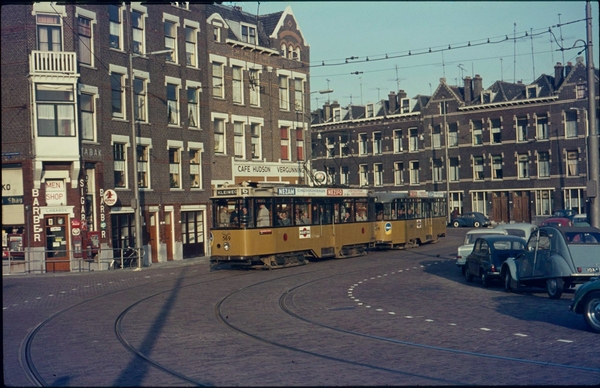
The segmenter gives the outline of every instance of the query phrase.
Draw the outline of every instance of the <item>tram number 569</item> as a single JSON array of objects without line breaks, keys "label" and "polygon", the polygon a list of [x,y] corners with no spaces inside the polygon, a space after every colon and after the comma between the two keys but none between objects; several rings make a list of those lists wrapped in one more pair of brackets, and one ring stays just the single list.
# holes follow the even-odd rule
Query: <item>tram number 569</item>
[{"label": "tram number 569", "polygon": [[231,239],[231,238],[230,234],[226,233],[228,234],[223,234],[222,237],[222,241],[230,241]]}]

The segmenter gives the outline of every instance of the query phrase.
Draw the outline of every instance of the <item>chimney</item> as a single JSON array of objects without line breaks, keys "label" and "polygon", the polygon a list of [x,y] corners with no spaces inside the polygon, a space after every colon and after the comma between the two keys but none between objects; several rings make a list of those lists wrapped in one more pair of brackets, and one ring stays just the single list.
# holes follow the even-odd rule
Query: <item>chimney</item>
[{"label": "chimney", "polygon": [[476,74],[473,80],[473,96],[476,97],[480,96],[482,91],[483,91],[482,83],[482,79],[480,75],[478,74]]},{"label": "chimney", "polygon": [[572,62],[568,62],[565,68],[565,71],[564,76],[567,77],[571,71],[573,67],[573,66]]},{"label": "chimney", "polygon": [[323,106],[323,111],[324,121],[326,122],[330,119],[332,114],[332,110],[331,106],[329,102],[326,102]]},{"label": "chimney", "polygon": [[561,84],[563,80],[564,75],[563,74],[563,67],[561,62],[557,62],[555,66],[554,67],[555,71],[554,82],[554,88],[557,89]]},{"label": "chimney", "polygon": [[466,76],[464,79],[464,99],[467,103],[471,102],[473,98],[472,93],[472,80],[470,76]]},{"label": "chimney", "polygon": [[398,97],[399,100],[403,98],[407,98],[407,93],[403,90],[399,90]]},{"label": "chimney", "polygon": [[397,111],[398,107],[398,103],[397,96],[392,90],[388,96],[389,98],[389,113],[393,113]]}]

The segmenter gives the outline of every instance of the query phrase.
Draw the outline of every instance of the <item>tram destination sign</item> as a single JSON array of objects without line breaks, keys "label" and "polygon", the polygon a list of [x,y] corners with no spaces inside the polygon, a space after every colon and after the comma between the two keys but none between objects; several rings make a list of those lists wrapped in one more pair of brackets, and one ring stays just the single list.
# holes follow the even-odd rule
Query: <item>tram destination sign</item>
[{"label": "tram destination sign", "polygon": [[327,197],[337,197],[360,196],[368,196],[368,190],[360,189],[352,189],[330,188],[315,188],[293,187],[284,187],[282,188],[277,188],[277,195],[284,196],[304,196]]}]

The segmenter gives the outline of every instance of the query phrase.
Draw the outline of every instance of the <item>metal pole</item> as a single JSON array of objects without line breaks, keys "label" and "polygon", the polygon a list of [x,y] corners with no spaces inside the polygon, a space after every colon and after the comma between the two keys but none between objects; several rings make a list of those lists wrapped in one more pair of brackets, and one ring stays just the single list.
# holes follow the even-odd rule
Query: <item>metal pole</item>
[{"label": "metal pole", "polygon": [[131,35],[131,39],[129,53],[129,66],[130,88],[131,110],[131,131],[132,157],[133,185],[132,189],[134,194],[134,199],[131,204],[134,211],[135,233],[135,249],[138,257],[137,264],[137,270],[141,270],[141,259],[140,255],[142,246],[141,231],[140,203],[139,198],[140,197],[138,180],[137,151],[137,146],[135,126],[135,109],[133,63],[133,43],[132,12],[131,6],[130,4],[129,17]]},{"label": "metal pole", "polygon": [[587,78],[588,100],[588,112],[589,138],[588,145],[589,149],[588,153],[589,157],[588,161],[589,175],[587,186],[587,197],[591,201],[590,212],[590,224],[595,227],[600,228],[600,189],[599,185],[600,177],[600,163],[599,138],[596,115],[597,104],[595,94],[595,81],[593,60],[592,27],[592,21],[591,4],[589,0],[586,3],[586,62]]},{"label": "metal pole", "polygon": [[445,100],[443,101],[444,107],[444,113],[443,117],[444,121],[445,145],[446,174],[446,184],[447,206],[447,224],[451,223],[451,215],[450,217],[451,212],[450,207],[451,209],[450,196],[450,186],[449,182],[450,178],[449,174],[450,172],[450,164],[448,155],[449,137],[446,114],[447,112],[447,105]]}]

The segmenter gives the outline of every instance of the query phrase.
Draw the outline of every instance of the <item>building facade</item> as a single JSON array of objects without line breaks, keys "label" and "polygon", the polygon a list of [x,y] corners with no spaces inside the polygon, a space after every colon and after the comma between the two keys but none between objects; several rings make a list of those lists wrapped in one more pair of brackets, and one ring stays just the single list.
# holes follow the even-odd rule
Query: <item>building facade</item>
[{"label": "building facade", "polygon": [[[483,212],[496,222],[524,221],[531,222],[549,215],[557,208],[575,209],[579,213],[586,213],[586,184],[588,180],[587,76],[582,57],[574,64],[556,65],[554,76],[543,75],[530,85],[497,81],[484,90],[481,76],[466,77],[462,86],[449,86],[443,78],[432,96],[418,96],[410,100],[404,91],[390,93],[388,100],[363,106],[340,107],[337,103],[327,104],[313,113],[312,131],[313,143],[313,171],[320,171],[329,183],[373,188],[377,190],[415,190],[442,191],[448,193],[450,210]],[[598,70],[594,71],[597,97],[598,93]]]},{"label": "building facade", "polygon": [[[307,122],[294,122],[295,108],[280,109],[280,97],[289,103],[296,90],[308,90],[308,70],[301,72],[302,60],[308,62],[308,50],[290,9],[258,19],[231,7],[183,2],[159,4],[135,2],[115,5],[44,2],[2,6],[2,109],[3,251],[13,250],[14,265],[29,271],[63,271],[87,269],[106,269],[125,247],[135,246],[135,209],[141,209],[141,234],[145,265],[156,262],[208,255],[211,184],[234,183],[242,174],[247,181],[276,179],[262,171],[271,169],[295,182],[303,178],[296,167],[299,159],[290,150],[306,139]],[[302,141],[288,137],[288,155],[283,155],[283,128],[287,128],[293,137],[297,128],[302,129]],[[281,77],[288,75],[287,97],[277,89]],[[242,130],[242,143],[237,140],[240,121]],[[247,174],[261,166],[260,174]],[[303,80],[295,89],[295,79]]]}]

